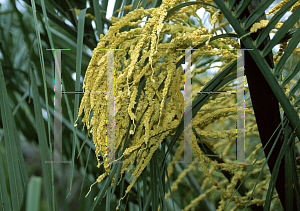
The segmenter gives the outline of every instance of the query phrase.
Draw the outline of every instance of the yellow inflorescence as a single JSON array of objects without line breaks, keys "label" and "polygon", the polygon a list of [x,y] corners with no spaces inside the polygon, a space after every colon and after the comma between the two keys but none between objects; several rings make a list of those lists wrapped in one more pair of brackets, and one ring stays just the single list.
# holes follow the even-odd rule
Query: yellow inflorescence
[{"label": "yellow inflorescence", "polygon": [[[276,14],[285,4],[289,2],[289,0],[284,0],[282,1],[276,5],[266,13],[267,15],[272,14]],[[292,12],[293,12],[300,6],[300,2],[299,0],[292,6],[291,11]]]},{"label": "yellow inflorescence", "polygon": [[[250,29],[251,34],[252,33],[257,32],[258,29],[262,29],[262,28],[266,27],[269,22],[269,20],[262,20],[258,23],[254,23]],[[279,29],[283,24],[284,23],[280,23],[280,22],[276,24],[275,27],[277,29]]]},{"label": "yellow inflorescence", "polygon": [[[188,19],[191,14],[195,14],[195,10],[201,7],[198,5],[182,8],[167,19],[172,20],[174,24],[166,23],[167,10],[185,1],[181,0],[166,0],[160,7],[148,9],[140,8],[130,12],[125,17],[112,19],[113,24],[105,35],[100,35],[100,40],[94,51],[85,76],[83,86],[84,93],[79,109],[78,117],[83,116],[82,121],[93,135],[93,141],[96,148],[95,153],[100,167],[100,160],[106,160],[107,150],[106,126],[107,98],[104,94],[93,94],[89,92],[107,91],[107,49],[122,49],[114,51],[115,83],[115,152],[124,147],[129,122],[132,122],[128,135],[131,139],[128,146],[122,155],[116,155],[116,159],[123,159],[121,171],[121,177],[136,162],[136,166],[132,173],[133,180],[126,190],[127,194],[150,161],[154,153],[168,134],[172,138],[174,134],[169,134],[179,123],[184,113],[184,100],[181,90],[184,84],[184,71],[181,65],[176,69],[177,63],[185,54],[177,49],[182,49],[199,45],[212,37],[212,34],[228,24],[219,24],[223,17],[219,10],[204,6],[211,14],[211,24],[214,29],[198,28],[191,24],[182,25],[183,20]],[[192,149],[200,161],[200,168],[206,176],[202,186],[206,193],[193,200],[184,210],[189,210],[212,192],[218,190],[222,195],[219,210],[224,208],[225,200],[230,199],[237,180],[243,177],[245,168],[249,165],[229,165],[225,163],[218,163],[205,156],[197,144],[197,140],[194,132]],[[226,155],[232,147],[236,133],[232,131],[215,132],[204,129],[210,124],[230,116],[234,116],[236,112],[235,95],[218,97],[207,102],[196,115],[193,119],[193,126],[201,137],[221,138],[225,140],[211,148],[224,148],[224,155]],[[207,55],[219,55],[222,63],[219,71],[223,69],[236,58],[236,52],[228,50],[232,47],[240,48],[239,42],[228,38],[224,38],[208,42],[192,55],[191,60],[193,64],[197,62],[197,58],[202,58]],[[224,170],[234,174],[232,181],[223,180],[219,182],[214,178],[212,169]],[[169,175],[173,174],[173,166],[183,153],[183,143],[181,143],[173,160],[168,166]],[[112,165],[107,162],[104,166],[105,172],[97,178],[96,182],[100,182],[110,174]],[[184,175],[193,169],[195,164],[191,164],[188,169],[184,170],[175,182],[171,189],[175,190]],[[262,21],[256,25],[252,26],[251,33],[266,26],[268,22]],[[253,110],[246,108],[246,120],[253,121]],[[251,124],[246,127],[245,135],[249,137],[256,125]],[[243,198],[235,198],[237,208],[247,201],[249,197]],[[171,42],[160,43],[165,34],[173,34]],[[211,66],[192,70],[195,74],[204,72]],[[129,31],[119,32],[123,26],[137,26]],[[142,28],[140,24],[142,19],[149,15],[151,16]],[[145,79],[145,90],[138,90],[142,79]],[[259,199],[253,199],[250,203],[260,203]],[[160,84],[164,81],[164,85],[159,89]],[[211,3],[213,1],[207,0],[203,2]],[[140,91],[138,104],[136,100]],[[112,180],[111,186],[117,181]],[[230,91],[230,85],[225,88]],[[213,111],[209,109],[219,107]],[[123,66],[122,72],[118,70]],[[217,22],[219,27],[214,27]],[[130,9],[131,5],[125,8]],[[214,184],[210,188],[209,184]]]}]

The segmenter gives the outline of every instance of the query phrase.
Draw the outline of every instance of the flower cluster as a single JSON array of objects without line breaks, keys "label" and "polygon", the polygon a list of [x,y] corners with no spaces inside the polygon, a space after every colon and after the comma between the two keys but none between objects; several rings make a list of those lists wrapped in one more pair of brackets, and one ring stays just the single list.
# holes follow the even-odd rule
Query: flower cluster
[{"label": "flower cluster", "polygon": [[[92,94],[97,91],[107,91],[107,71],[108,49],[121,49],[114,52],[115,98],[115,151],[124,149],[126,137],[131,137],[129,144],[122,154],[116,155],[116,159],[123,159],[120,175],[124,175],[125,171],[131,171],[130,167],[136,162],[136,166],[132,173],[133,180],[125,191],[126,195],[131,189],[151,159],[154,153],[168,134],[172,138],[174,134],[169,134],[179,123],[184,113],[184,100],[181,90],[184,85],[184,71],[181,65],[176,69],[177,62],[184,56],[183,52],[176,50],[196,46],[206,41],[208,42],[192,55],[191,62],[197,64],[205,55],[221,56],[212,62],[221,61],[220,71],[230,62],[236,58],[236,52],[229,51],[230,47],[239,48],[239,42],[229,38],[224,38],[209,42],[213,32],[221,30],[227,25],[218,23],[223,17],[219,10],[215,11],[212,7],[205,6],[212,16],[210,21],[214,28],[210,30],[203,27],[199,28],[191,24],[182,25],[183,21],[196,11],[201,6],[197,5],[183,8],[166,19],[168,10],[184,0],[166,0],[160,7],[148,9],[140,8],[130,12],[125,17],[112,19],[113,24],[105,35],[100,35],[100,40],[94,51],[85,76],[83,85],[84,93],[79,109],[78,117],[82,116],[82,121],[93,135],[93,142],[96,148],[95,152],[98,162],[98,169],[101,164],[100,159],[106,160],[107,141],[106,134],[107,97],[102,94]],[[193,151],[201,161],[200,166],[207,178],[203,184],[206,190],[204,194],[195,199],[184,210],[189,209],[213,191],[218,191],[223,195],[219,210],[224,206],[224,200],[229,199],[238,180],[243,177],[246,166],[218,163],[205,156],[197,144],[197,139],[193,132]],[[236,111],[235,95],[218,97],[206,103],[193,119],[193,126],[200,135],[204,137],[220,138],[224,141],[212,147],[215,151],[225,146],[224,155],[231,149],[237,134],[229,130],[220,132],[204,130],[210,124],[233,115]],[[234,175],[232,181],[224,179],[220,182],[213,177],[213,169],[228,171]],[[173,166],[183,153],[183,143],[177,143],[182,145],[177,149],[174,159],[168,166],[169,176],[173,171]],[[171,189],[175,190],[185,174],[193,169],[195,164],[191,164],[188,169],[183,171],[174,183]],[[110,173],[112,165],[107,162],[104,166],[105,172],[97,178],[96,183],[106,178]],[[192,75],[205,72],[211,66],[198,68],[196,64]],[[265,27],[268,22],[261,22],[260,25],[253,25],[252,31]],[[246,125],[246,136],[250,135],[255,125]],[[173,36],[167,42],[161,43],[166,33]],[[238,204],[243,204],[249,197],[233,200]],[[245,109],[246,119],[254,113],[251,109]],[[150,16],[143,27],[139,26],[143,18]],[[132,26],[129,31],[120,32],[121,27]],[[251,203],[260,203],[259,199],[252,199]],[[139,89],[142,82],[146,83],[143,90]],[[219,108],[213,111],[208,109],[217,106]],[[233,89],[228,84],[226,90]],[[168,24],[169,19],[175,24]],[[211,3],[211,0],[207,0],[203,2]],[[112,180],[111,186],[117,181]],[[208,188],[208,183],[214,186]],[[129,122],[133,123],[129,129]],[[214,27],[217,22],[219,27]],[[130,9],[131,5],[125,8]]]},{"label": "flower cluster", "polygon": [[[266,13],[267,15],[272,14],[276,14],[285,4],[289,2],[289,0],[284,0],[282,1],[276,5]],[[292,6],[291,11],[292,12],[294,12],[300,5],[300,1],[298,1]]]},{"label": "flower cluster", "polygon": [[[266,27],[269,22],[269,20],[262,20],[258,23],[254,23],[250,29],[250,32],[253,33],[257,32],[257,30],[261,29]],[[283,24],[284,23],[280,23],[280,22],[276,24],[275,27],[277,29],[279,29]]]}]

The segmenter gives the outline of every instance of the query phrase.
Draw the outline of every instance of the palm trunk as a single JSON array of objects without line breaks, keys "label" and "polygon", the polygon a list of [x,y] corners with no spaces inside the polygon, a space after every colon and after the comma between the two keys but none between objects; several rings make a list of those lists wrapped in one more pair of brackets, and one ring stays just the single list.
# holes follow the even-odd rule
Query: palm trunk
[{"label": "palm trunk", "polygon": [[[276,129],[281,123],[278,100],[258,67],[249,52],[245,51],[245,73],[247,77],[248,84],[254,111],[263,148],[265,146],[272,135]],[[275,186],[279,196],[282,206],[285,211],[285,190],[284,157],[281,162],[278,177]],[[281,133],[280,138],[277,143],[268,161],[268,165],[271,173],[272,173],[278,155],[282,146],[283,140],[283,133]],[[251,14],[261,1],[262,0],[252,0],[240,18],[247,17]],[[274,135],[269,143],[266,147],[264,151],[266,158],[269,154],[272,146],[275,141],[279,131],[279,129]],[[272,50],[265,58],[271,68],[274,68],[273,57]],[[259,50],[262,50],[270,40],[268,36],[264,41],[259,47]],[[250,37],[254,40],[256,39],[260,31],[256,33],[252,33]],[[266,20],[265,13],[255,22],[259,22],[261,20]],[[294,196],[293,210],[297,210],[296,205],[295,197]],[[245,48],[242,42],[240,47]]]}]

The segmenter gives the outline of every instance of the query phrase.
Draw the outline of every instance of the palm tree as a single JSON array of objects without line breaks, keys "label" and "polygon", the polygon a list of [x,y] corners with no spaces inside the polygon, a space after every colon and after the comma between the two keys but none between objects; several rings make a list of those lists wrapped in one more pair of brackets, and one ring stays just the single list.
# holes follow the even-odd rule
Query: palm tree
[{"label": "palm tree", "polygon": [[[299,69],[299,2],[295,0],[286,1],[234,0],[230,1],[210,0],[190,2],[177,2],[170,7],[172,1],[143,0],[115,1],[113,8],[113,18],[106,19],[110,6],[108,0],[96,1],[42,1],[26,0],[22,2],[12,0],[1,5],[0,41],[0,115],[0,185],[1,190],[0,199],[3,210],[114,210],[118,207],[122,210],[225,210],[247,207],[251,210],[300,210],[298,165],[299,161],[298,143],[300,135],[299,118]],[[117,86],[124,85],[121,93],[127,93],[129,89],[131,98],[124,95],[122,99],[125,123],[116,123],[116,129],[120,128],[115,144],[120,143],[115,154],[116,158],[124,163],[132,159],[132,163],[126,167],[121,163],[106,164],[96,168],[98,159],[104,160],[103,149],[99,149],[100,137],[89,135],[91,128],[83,127],[80,106],[86,110],[92,108],[91,116],[85,120],[87,124],[94,115],[98,119],[97,107],[89,106],[85,92],[96,82],[96,76],[89,85],[89,76],[98,73],[103,62],[107,62],[106,52],[98,50],[97,42],[107,49],[113,46],[125,51],[115,51],[116,78],[122,78],[120,73],[127,73],[134,58],[134,50],[139,49],[132,75]],[[237,64],[236,53],[229,54],[228,47],[253,49],[245,52],[245,73],[249,87],[245,90],[246,104],[246,123],[246,155],[255,156],[255,164],[228,164],[228,156],[235,154],[235,137],[229,133],[235,126],[235,96],[227,97],[202,93],[234,90],[232,83],[237,77]],[[57,54],[49,48],[62,49],[62,142],[58,144],[54,141],[54,71]],[[203,92],[192,97],[192,110],[184,112],[183,101],[176,97],[183,89],[184,73],[185,51],[171,49],[175,43],[182,48],[200,49],[191,51],[193,89]],[[184,119],[188,114],[193,118],[192,130],[194,160],[201,160],[199,164],[183,162],[185,126]],[[129,18],[141,8],[151,12],[144,16],[145,25],[135,24],[122,26],[116,33],[109,35],[119,23]],[[145,162],[143,168],[141,159],[133,155],[145,152]],[[207,16],[199,17],[195,11],[203,7]],[[219,66],[218,72],[210,76],[209,71],[215,65]],[[101,182],[96,182],[94,187],[89,188],[99,176],[107,174]],[[150,139],[146,139],[146,125],[156,118],[148,129]],[[271,17],[264,14],[272,4],[273,9]],[[138,44],[146,32],[145,41],[141,49]],[[71,163],[45,163],[58,159]],[[131,114],[126,114],[131,101],[136,102],[132,106]],[[117,36],[125,37],[123,42],[116,44]],[[150,50],[155,38],[157,52]],[[163,24],[150,24],[153,17]],[[142,168],[133,182],[131,175]],[[144,142],[138,145],[138,140],[148,140],[149,145]],[[153,105],[146,98],[153,95]],[[103,100],[101,95],[95,95],[94,99]],[[99,79],[99,87],[107,81]],[[100,62],[99,70],[93,62]],[[279,51],[274,50],[276,45],[280,45]],[[150,31],[141,31],[148,26]],[[156,12],[167,11],[165,15]],[[205,21],[209,14],[211,21]],[[90,154],[96,150],[96,157]],[[144,69],[146,74],[139,77]],[[137,116],[134,122],[131,115]],[[139,21],[136,17],[131,23]],[[280,21],[287,14],[286,20]],[[222,151],[226,156],[219,156]],[[157,69],[153,75],[152,68]]]}]

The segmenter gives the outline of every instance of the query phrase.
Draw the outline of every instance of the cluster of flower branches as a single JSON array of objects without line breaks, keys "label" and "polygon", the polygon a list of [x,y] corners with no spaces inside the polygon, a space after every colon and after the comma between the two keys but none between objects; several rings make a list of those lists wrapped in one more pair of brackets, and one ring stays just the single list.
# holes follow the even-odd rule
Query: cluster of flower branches
[{"label": "cluster of flower branches", "polygon": [[[106,96],[101,94],[89,94],[91,92],[107,90],[107,52],[101,49],[122,49],[114,52],[115,84],[115,150],[121,150],[125,145],[126,138],[129,134],[131,138],[128,146],[118,158],[123,160],[121,171],[121,176],[136,162],[135,168],[132,174],[133,180],[126,190],[126,194],[128,193],[151,159],[154,153],[165,138],[179,123],[184,113],[184,100],[181,90],[184,85],[184,71],[182,67],[176,68],[177,62],[184,56],[183,52],[176,50],[196,46],[206,41],[206,45],[202,46],[199,51],[194,52],[192,56],[192,63],[196,63],[192,76],[206,71],[209,67],[196,68],[198,62],[206,55],[219,56],[218,61],[222,62],[219,71],[225,68],[228,64],[236,59],[236,52],[228,50],[231,48],[240,49],[239,43],[228,37],[209,42],[211,37],[219,31],[223,33],[228,22],[222,23],[223,17],[220,11],[210,6],[197,4],[185,7],[169,16],[167,12],[175,6],[180,4],[184,0],[166,0],[160,7],[148,9],[140,8],[130,12],[124,18],[112,18],[113,24],[105,35],[101,35],[99,42],[94,51],[85,76],[83,88],[85,93],[81,102],[78,116],[84,115],[82,120],[93,135],[93,141],[96,147],[96,155],[98,160],[105,159],[107,147],[106,130],[106,114],[107,110],[106,101]],[[205,197],[215,191],[219,191],[222,195],[218,210],[224,210],[226,199],[231,199],[238,180],[242,180],[246,175],[249,164],[241,164],[219,163],[207,157],[199,147],[197,136],[193,132],[192,149],[200,162],[198,170],[202,172],[207,177],[202,182],[202,188],[206,193],[194,199],[184,210],[189,210]],[[217,152],[221,150],[225,157],[234,147],[236,131],[208,131],[207,127],[212,123],[218,121],[225,124],[226,119],[235,118],[236,109],[235,95],[217,97],[207,102],[193,119],[193,126],[197,132],[212,149]],[[250,199],[254,179],[245,180],[245,186],[249,188],[249,192],[244,196],[234,197],[234,209],[244,206],[249,200],[250,204],[264,204],[265,192],[256,195],[258,196]],[[254,131],[257,130],[252,109],[246,108],[246,122],[253,122],[246,125],[245,138],[258,134]],[[205,28],[196,12],[200,7],[204,7],[210,14],[211,28]],[[189,168],[181,173],[170,189],[174,192],[188,171],[195,170],[196,166],[193,162]],[[177,150],[173,161],[169,163],[168,172],[172,174],[175,161],[179,160],[183,152],[183,142]],[[257,193],[264,190],[269,181],[269,171],[265,169],[263,178],[257,188]],[[110,174],[112,164],[104,163],[105,173],[99,176],[96,182],[100,182]],[[230,172],[233,176],[231,181],[215,174],[216,170],[222,170]],[[254,32],[266,26],[268,22],[264,20],[252,26],[250,32]],[[203,26],[199,28],[191,24],[187,24],[193,14]],[[253,159],[262,145],[258,143],[255,149],[247,159]],[[253,172],[260,170],[264,159],[256,163]],[[279,52],[275,57],[277,62],[286,46],[281,45]],[[212,145],[207,140],[208,138],[221,138]],[[228,84],[221,90],[234,91],[233,87]],[[129,31],[119,32],[121,27],[132,26]],[[166,34],[173,35],[166,42],[161,43]],[[139,86],[144,79],[145,85],[143,90],[139,93]],[[141,28],[142,18],[149,16],[144,26]],[[128,135],[127,130],[130,120],[132,124]],[[283,23],[278,23],[275,28],[279,29]],[[196,91],[201,91],[203,86],[198,86]],[[165,199],[169,198],[170,194],[166,194]],[[113,178],[111,186],[116,182]],[[203,1],[209,4],[213,1]],[[290,91],[287,85],[286,92]],[[208,109],[217,108],[213,111]],[[135,101],[139,95],[138,102]]]}]

